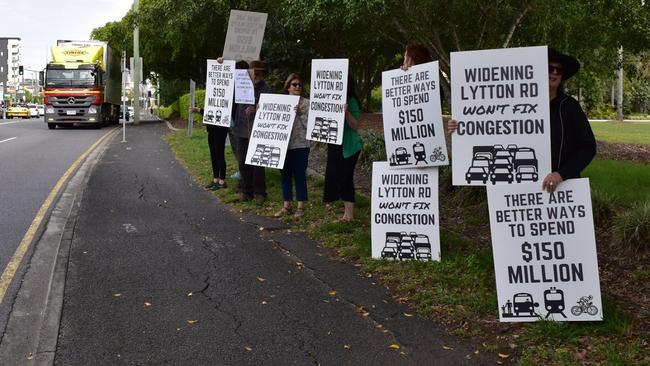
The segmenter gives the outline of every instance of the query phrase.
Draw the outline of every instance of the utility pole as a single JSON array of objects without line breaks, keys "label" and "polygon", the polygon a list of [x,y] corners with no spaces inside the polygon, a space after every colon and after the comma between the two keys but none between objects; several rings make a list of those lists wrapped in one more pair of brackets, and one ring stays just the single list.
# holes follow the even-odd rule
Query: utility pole
[{"label": "utility pole", "polygon": [[134,81],[133,93],[135,102],[134,105],[134,124],[138,125],[140,121],[140,76],[141,72],[140,69],[142,66],[139,61],[140,60],[139,51],[139,19],[138,6],[139,2],[138,0],[134,0],[133,9],[135,21],[133,33],[133,44],[134,52],[133,59],[134,57],[133,83]]},{"label": "utility pole", "polygon": [[126,82],[127,77],[126,60],[126,51],[123,51],[122,56],[122,125],[123,123],[122,130],[123,134],[122,135],[122,142],[126,142],[125,134],[125,130],[126,118],[128,111],[126,105]]},{"label": "utility pole", "polygon": [[616,119],[619,123],[623,121],[623,48],[624,47],[620,46],[618,51],[618,55],[619,61],[618,59],[619,68],[617,72],[618,76],[617,87],[617,96],[616,101],[617,99],[616,112]]}]

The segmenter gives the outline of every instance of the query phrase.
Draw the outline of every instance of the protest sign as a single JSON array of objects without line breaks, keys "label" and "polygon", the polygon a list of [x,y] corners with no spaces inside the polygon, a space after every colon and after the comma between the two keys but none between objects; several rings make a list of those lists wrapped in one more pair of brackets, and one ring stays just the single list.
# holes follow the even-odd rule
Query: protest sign
[{"label": "protest sign", "polygon": [[391,168],[387,162],[374,162],[372,180],[372,257],[377,259],[400,260],[418,260],[423,261],[440,260],[440,251],[438,205],[438,167],[421,168],[409,168],[397,170]]},{"label": "protest sign", "polygon": [[407,71],[400,69],[385,71],[382,75],[382,106],[385,142],[388,161],[391,167],[431,166],[448,165],[447,150],[441,114],[438,61],[411,66]]},{"label": "protest sign", "polygon": [[597,321],[603,318],[594,228],[588,179],[572,179],[562,182],[554,193],[542,192],[540,183],[531,183],[508,186],[489,186],[487,190],[490,215],[490,221],[500,318],[501,322],[514,322],[535,321],[541,319],[559,321]]},{"label": "protest sign", "polygon": [[268,14],[263,13],[235,10],[231,10],[225,42],[224,46],[223,57],[225,59],[238,61],[242,60],[249,61],[260,59],[260,53]]},{"label": "protest sign", "polygon": [[308,114],[307,136],[308,140],[323,142],[340,145],[342,144],[345,119],[345,107],[347,99],[348,59],[314,59],[312,61],[309,116]]},{"label": "protest sign", "polygon": [[550,131],[547,47],[535,47],[472,51],[451,53],[452,118],[458,121],[458,129],[452,135],[453,185],[510,184],[514,182],[530,181],[537,182],[551,171]]},{"label": "protest sign", "polygon": [[224,61],[220,64],[215,60],[207,60],[206,90],[205,94],[203,123],[208,124],[226,127],[230,127],[230,123],[232,118],[232,108],[234,88],[234,79],[235,61]]},{"label": "protest sign", "polygon": [[246,104],[255,105],[254,85],[250,77],[248,70],[237,69],[235,72],[235,103],[240,104]]},{"label": "protest sign", "polygon": [[295,109],[299,102],[300,96],[273,94],[261,94],[254,122],[246,157],[245,164],[282,169],[284,162],[296,112]]}]

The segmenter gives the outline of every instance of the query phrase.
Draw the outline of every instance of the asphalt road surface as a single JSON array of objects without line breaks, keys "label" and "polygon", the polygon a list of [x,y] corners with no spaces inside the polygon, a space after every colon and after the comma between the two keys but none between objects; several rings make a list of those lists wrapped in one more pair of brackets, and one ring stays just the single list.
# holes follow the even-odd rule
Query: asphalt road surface
[{"label": "asphalt road surface", "polygon": [[[10,120],[0,120],[0,274],[4,271],[46,197],[71,164],[101,137],[108,129],[97,130],[84,127],[49,130],[42,118],[27,120],[18,119]],[[16,288],[24,271],[23,265],[16,274],[0,306],[0,329],[4,329],[8,312],[15,295]],[[28,259],[30,252],[25,255]]]},{"label": "asphalt road surface", "polygon": [[128,143],[122,144],[114,137],[95,168],[84,191],[72,235],[55,360],[56,365],[421,365],[482,364],[484,355],[474,356],[476,346],[448,335],[442,327],[418,316],[406,315],[410,310],[396,302],[380,284],[358,272],[352,264],[342,263],[303,235],[284,231],[279,221],[234,213],[208,192],[196,185],[176,160],[161,136],[167,132],[164,124],[143,124],[131,129]]}]

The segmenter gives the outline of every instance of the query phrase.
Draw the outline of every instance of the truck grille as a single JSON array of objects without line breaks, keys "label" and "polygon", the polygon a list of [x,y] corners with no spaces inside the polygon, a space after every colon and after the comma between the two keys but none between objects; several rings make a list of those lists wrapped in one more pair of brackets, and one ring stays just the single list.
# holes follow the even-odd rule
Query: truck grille
[{"label": "truck grille", "polygon": [[60,108],[71,107],[76,108],[85,107],[89,107],[96,98],[93,96],[70,96],[66,97],[60,96],[55,97],[49,97],[48,99],[52,106],[56,108]]}]

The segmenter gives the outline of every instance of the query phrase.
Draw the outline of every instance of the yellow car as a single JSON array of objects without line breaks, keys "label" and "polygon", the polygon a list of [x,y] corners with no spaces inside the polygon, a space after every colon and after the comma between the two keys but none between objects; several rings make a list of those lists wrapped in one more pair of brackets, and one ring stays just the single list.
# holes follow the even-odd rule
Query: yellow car
[{"label": "yellow car", "polygon": [[20,118],[18,117],[26,118],[30,118],[30,113],[29,108],[25,106],[15,105],[8,108],[6,114],[7,118]]}]

